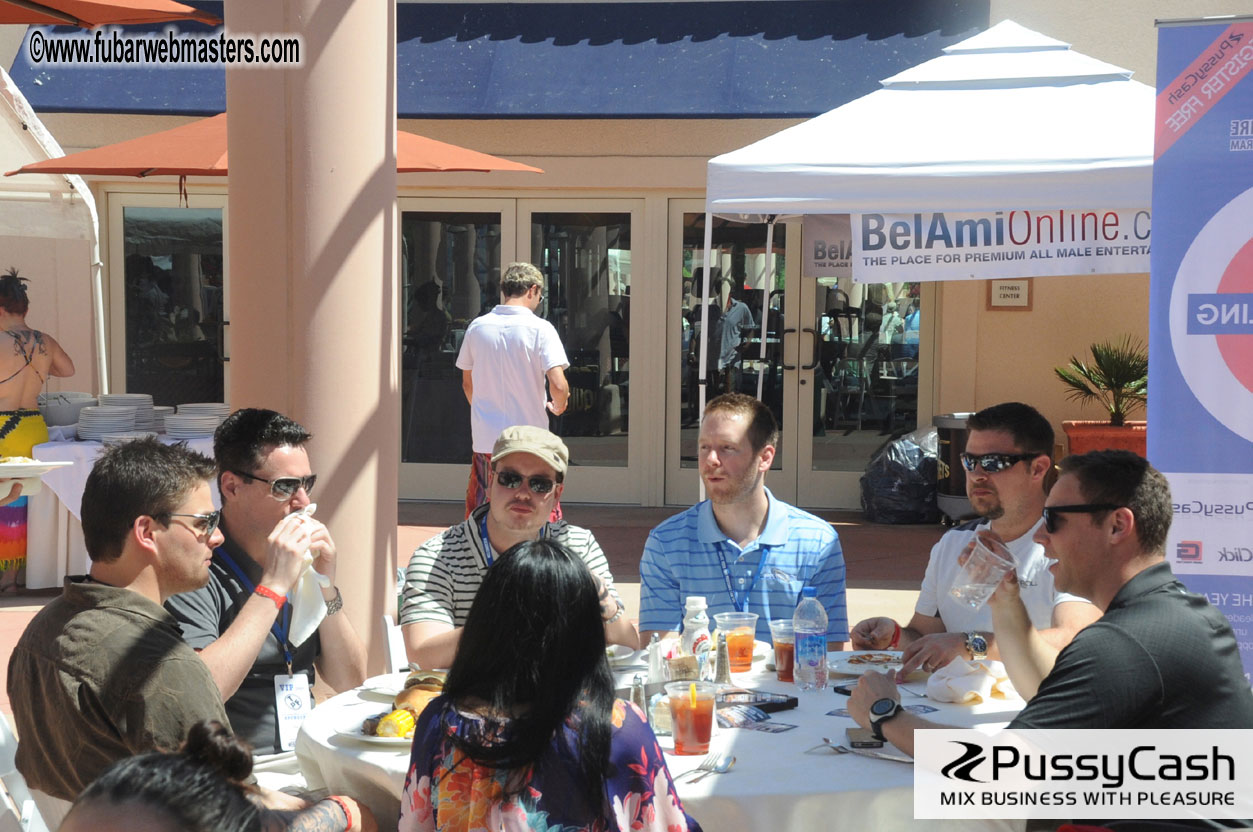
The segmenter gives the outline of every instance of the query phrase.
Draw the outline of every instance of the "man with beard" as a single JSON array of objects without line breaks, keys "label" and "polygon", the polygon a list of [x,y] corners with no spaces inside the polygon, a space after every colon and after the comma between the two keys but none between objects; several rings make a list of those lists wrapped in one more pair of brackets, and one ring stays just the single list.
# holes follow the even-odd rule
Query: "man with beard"
[{"label": "man with beard", "polygon": [[757,613],[757,638],[770,640],[769,620],[792,617],[803,586],[813,586],[828,615],[828,643],[831,650],[845,649],[848,636],[845,597],[845,567],[839,540],[831,524],[775,498],[763,483],[774,458],[778,432],[773,413],[761,402],[744,394],[730,393],[715,398],[705,407],[699,435],[699,469],[708,499],[658,525],[648,536],[641,563],[641,638],[646,643],[654,631],[668,636],[678,631],[683,615],[685,597],[704,596],[710,613],[745,611]]},{"label": "man with beard", "polygon": [[520,424],[501,431],[490,456],[487,490],[488,503],[473,510],[468,518],[422,544],[411,556],[405,576],[399,619],[409,659],[424,668],[449,668],[455,656],[465,620],[484,576],[498,556],[520,542],[549,538],[585,563],[599,585],[606,643],[638,648],[638,633],[619,597],[603,551],[590,531],[559,520],[551,521],[550,516],[563,491],[570,453],[562,440],[546,429]]},{"label": "man with beard", "polygon": [[[1051,425],[1037,410],[1025,404],[1014,402],[995,405],[973,414],[968,421],[969,434],[961,462],[966,470],[966,490],[973,508],[984,519],[975,528],[951,530],[933,547],[912,619],[904,628],[890,618],[876,617],[860,621],[852,630],[854,649],[904,649],[904,662],[899,679],[916,669],[935,670],[958,657],[969,659],[1000,658],[988,605],[975,610],[948,594],[960,568],[959,559],[980,530],[991,530],[1005,542],[1016,562],[1018,575],[1031,578],[1020,582],[1022,597],[1034,626],[1045,641],[1057,650],[1066,645],[1078,631],[1099,617],[1100,612],[1083,598],[1056,591],[1043,548],[1033,538],[1043,521],[1041,516],[1046,496],[1044,486],[1050,467],[1054,434]],[[1032,693],[1030,689],[1018,691],[1025,697]]]}]

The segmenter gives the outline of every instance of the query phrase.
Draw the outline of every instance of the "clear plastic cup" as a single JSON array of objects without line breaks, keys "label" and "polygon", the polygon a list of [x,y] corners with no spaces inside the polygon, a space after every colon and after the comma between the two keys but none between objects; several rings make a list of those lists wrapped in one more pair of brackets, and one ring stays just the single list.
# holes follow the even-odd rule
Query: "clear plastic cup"
[{"label": "clear plastic cup", "polygon": [[757,613],[741,612],[723,612],[714,615],[718,631],[726,634],[731,672],[745,672],[751,669],[757,617]]},{"label": "clear plastic cup", "polygon": [[716,687],[712,682],[669,682],[664,688],[669,700],[672,719],[672,733],[676,755],[695,755],[708,753],[713,726]]},{"label": "clear plastic cup", "polygon": [[978,534],[969,556],[958,572],[950,589],[950,595],[959,602],[975,609],[982,607],[989,599],[1009,571],[1015,570],[1015,561],[1007,547],[994,537]]},{"label": "clear plastic cup", "polygon": [[793,682],[795,638],[793,622],[789,619],[778,619],[769,621],[772,636],[777,680],[784,682]]}]

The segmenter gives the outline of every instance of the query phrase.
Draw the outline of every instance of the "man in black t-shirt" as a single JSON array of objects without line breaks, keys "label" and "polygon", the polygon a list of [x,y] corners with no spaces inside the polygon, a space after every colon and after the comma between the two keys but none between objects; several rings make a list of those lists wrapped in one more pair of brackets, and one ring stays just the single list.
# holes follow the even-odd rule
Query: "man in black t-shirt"
[{"label": "man in black t-shirt", "polygon": [[[1163,553],[1173,511],[1166,478],[1140,456],[1124,451],[1099,451],[1063,459],[1061,473],[1045,504],[1045,522],[1035,536],[1056,564],[1052,568],[1057,589],[1089,598],[1105,615],[1082,631],[1060,652],[1051,649],[1031,627],[1011,573],[990,601],[1003,658],[1016,678],[1027,672],[1042,678],[1037,693],[1009,726],[1013,728],[1253,728],[1253,697],[1242,667],[1236,640],[1228,621],[1201,596],[1189,593],[1174,577]],[[849,700],[850,715],[911,754],[914,729],[938,726],[899,709],[899,695],[890,675],[867,673]]]}]

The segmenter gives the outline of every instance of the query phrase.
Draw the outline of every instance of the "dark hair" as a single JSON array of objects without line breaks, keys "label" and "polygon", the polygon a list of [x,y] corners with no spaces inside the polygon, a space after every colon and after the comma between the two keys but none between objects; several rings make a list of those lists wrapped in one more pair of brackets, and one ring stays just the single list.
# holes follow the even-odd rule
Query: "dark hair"
[{"label": "dark hair", "polygon": [[192,726],[182,750],[176,753],[151,752],[118,761],[105,770],[75,801],[75,809],[92,802],[106,802],[114,804],[139,803],[155,809],[168,816],[174,827],[192,832],[250,832],[262,829],[263,809],[250,799],[243,782],[253,770],[251,752],[221,722],[203,719]]},{"label": "dark hair", "polygon": [[[505,552],[487,572],[470,608],[444,689],[451,702],[462,707],[475,700],[485,703],[487,715],[514,714],[507,739],[500,743],[490,730],[491,743],[478,742],[479,737],[453,735],[452,742],[475,762],[492,768],[521,771],[536,764],[571,716],[577,714],[577,755],[590,807],[604,811],[604,785],[610,757],[611,719],[614,698],[613,679],[608,665],[596,582],[586,564],[556,542],[540,540],[519,543]],[[519,793],[526,783],[524,777],[508,777],[507,793]],[[509,637],[502,637],[502,621]]]},{"label": "dark hair", "polygon": [[85,545],[92,562],[107,562],[115,560],[121,555],[126,538],[135,520],[142,516],[160,516],[176,511],[196,487],[211,481],[216,470],[213,460],[187,448],[185,444],[164,445],[153,437],[125,442],[105,449],[88,475],[83,493],[80,513]]},{"label": "dark hair", "polygon": [[275,448],[284,446],[301,447],[312,438],[312,434],[297,422],[275,411],[255,408],[246,408],[235,411],[220,424],[214,435],[214,455],[220,472],[231,471],[253,472],[264,462],[264,458]]},{"label": "dark hair", "polygon": [[1018,402],[1008,402],[989,407],[972,414],[967,421],[967,429],[980,431],[1001,430],[1011,434],[1015,444],[1024,452],[1053,456],[1054,430],[1046,418],[1032,406]]},{"label": "dark hair", "polygon": [[29,302],[26,286],[28,280],[20,276],[16,267],[10,267],[8,271],[0,276],[0,308],[10,313],[24,316],[28,312]]},{"label": "dark hair", "polygon": [[1116,450],[1103,450],[1064,457],[1059,466],[1062,475],[1071,474],[1075,476],[1084,500],[1090,503],[1103,503],[1128,507],[1134,516],[1136,535],[1144,554],[1163,554],[1173,515],[1171,495],[1168,480],[1144,458],[1130,451]]},{"label": "dark hair", "polygon": [[778,441],[778,426],[772,411],[762,402],[754,397],[739,393],[726,393],[715,398],[706,405],[701,421],[716,412],[722,412],[741,415],[749,422],[748,437],[754,452],[759,452],[767,445],[776,445]]}]

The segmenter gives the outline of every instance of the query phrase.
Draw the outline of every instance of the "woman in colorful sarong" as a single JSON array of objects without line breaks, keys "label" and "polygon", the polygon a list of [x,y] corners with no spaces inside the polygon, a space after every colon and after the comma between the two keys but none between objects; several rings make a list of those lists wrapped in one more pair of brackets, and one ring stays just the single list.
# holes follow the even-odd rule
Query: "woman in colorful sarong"
[{"label": "woman in colorful sarong", "polygon": [[[0,457],[30,457],[33,447],[48,440],[47,428],[38,407],[38,396],[49,376],[66,377],[74,374],[74,363],[56,340],[49,335],[29,327],[25,320],[29,305],[25,278],[20,277],[16,269],[12,268],[0,277]],[[23,497],[0,508],[0,595],[16,591],[18,570],[25,565],[27,499]]]}]

